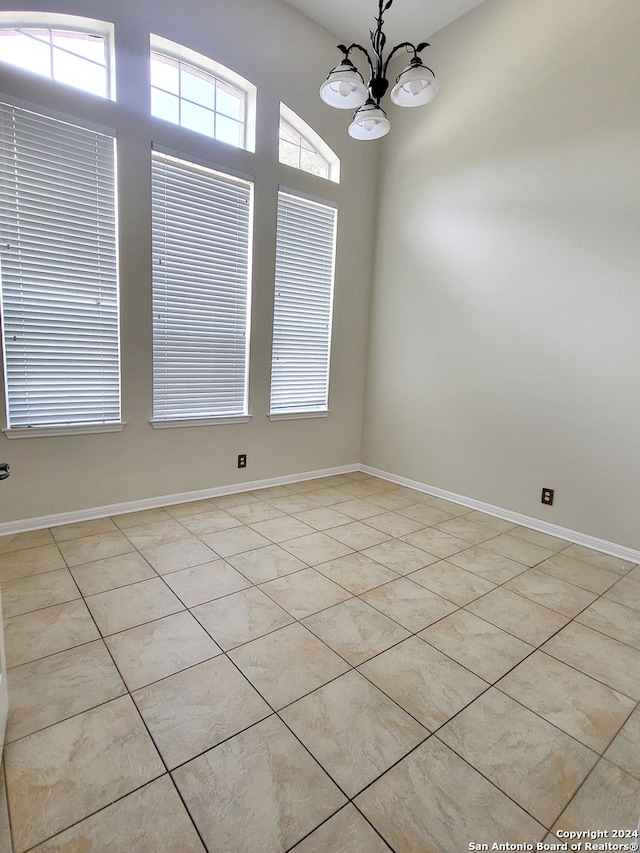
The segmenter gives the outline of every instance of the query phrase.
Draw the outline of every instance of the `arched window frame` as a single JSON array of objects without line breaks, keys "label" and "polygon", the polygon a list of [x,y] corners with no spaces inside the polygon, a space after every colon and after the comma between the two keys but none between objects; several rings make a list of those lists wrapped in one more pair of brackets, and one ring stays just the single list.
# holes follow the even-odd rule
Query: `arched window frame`
[{"label": "arched window frame", "polygon": [[255,153],[256,131],[256,110],[257,90],[256,86],[236,72],[209,57],[199,53],[189,48],[159,36],[151,34],[150,39],[150,47],[151,53],[156,53],[195,69],[204,75],[209,76],[242,92],[244,97],[243,134],[243,143],[239,147]]},{"label": "arched window frame", "polygon": [[[280,102],[280,129],[283,122],[290,126],[307,144],[309,148],[324,160],[327,164],[327,174],[317,176],[336,183],[340,183],[340,161],[338,157],[317,132],[285,104]],[[317,174],[300,166],[296,167],[284,161],[279,154],[280,162],[293,168],[297,168],[309,174]]]},{"label": "arched window frame", "polygon": [[[50,31],[97,37],[104,40],[105,52],[106,91],[103,96],[69,82],[57,79],[52,73],[47,75],[38,71],[9,63],[13,67],[49,79],[61,85],[67,85],[110,100],[115,100],[115,67],[113,49],[114,37],[114,26],[110,22],[79,16],[65,14],[38,12],[0,12],[0,30],[13,30],[17,29]],[[51,52],[59,48],[50,47]]]}]

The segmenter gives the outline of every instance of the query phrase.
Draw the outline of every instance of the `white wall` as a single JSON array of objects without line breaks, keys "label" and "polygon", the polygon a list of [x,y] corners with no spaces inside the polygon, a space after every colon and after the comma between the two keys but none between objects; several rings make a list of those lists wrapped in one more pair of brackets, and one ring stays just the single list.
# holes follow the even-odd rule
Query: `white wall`
[{"label": "white wall", "polygon": [[[490,0],[434,36],[427,56],[441,83],[440,99],[422,110],[392,110],[392,133],[385,138],[363,442],[363,462],[377,468],[633,548],[640,548],[640,280],[640,54],[637,48],[640,14],[638,0]],[[554,507],[539,504],[542,485],[557,490]]]},{"label": "white wall", "polygon": [[[325,106],[317,95],[317,88],[339,56],[333,36],[278,0],[129,0],[115,3],[108,0],[24,0],[10,4],[12,9],[53,11],[114,21],[116,34],[117,103],[109,103],[7,67],[0,68],[0,92],[116,129],[119,154],[120,250],[122,325],[123,420],[128,424],[121,433],[10,440],[0,434],[0,460],[11,463],[11,476],[0,488],[0,522],[9,521],[355,463],[359,461],[366,344],[377,148],[364,149],[346,136],[345,116]],[[254,265],[249,424],[155,430],[151,426],[151,373],[150,144],[154,142],[255,176]],[[339,226],[329,418],[270,422],[268,417],[277,185],[282,184],[339,203]],[[150,31],[208,55],[252,81],[258,88],[257,153],[242,152],[148,117],[148,52]],[[278,118],[281,99],[314,128],[342,159],[342,184],[338,186],[278,164]],[[238,472],[235,459],[240,452],[248,455],[248,469]]]}]

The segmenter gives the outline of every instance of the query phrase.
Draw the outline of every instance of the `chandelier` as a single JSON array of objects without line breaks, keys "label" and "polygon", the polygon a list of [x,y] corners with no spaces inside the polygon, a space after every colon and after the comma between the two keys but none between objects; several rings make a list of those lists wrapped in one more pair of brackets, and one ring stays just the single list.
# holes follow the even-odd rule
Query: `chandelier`
[{"label": "chandelier", "polygon": [[[382,30],[384,13],[391,7],[393,0],[379,0],[379,9],[376,28],[369,31],[373,52],[373,58],[365,47],[356,43],[337,46],[344,56],[339,65],[332,69],[320,88],[320,96],[328,105],[341,109],[355,109],[348,133],[354,139],[378,139],[390,131],[390,123],[380,103],[390,85],[386,75],[389,62],[397,52],[403,49],[413,54],[408,66],[398,75],[390,94],[391,100],[399,106],[412,107],[424,105],[433,100],[440,90],[433,71],[424,65],[418,55],[429,45],[424,41],[415,46],[407,41],[394,46],[385,59],[384,52],[386,37]],[[365,86],[364,78],[349,57],[354,50],[362,52],[367,60],[369,72],[368,82]]]}]

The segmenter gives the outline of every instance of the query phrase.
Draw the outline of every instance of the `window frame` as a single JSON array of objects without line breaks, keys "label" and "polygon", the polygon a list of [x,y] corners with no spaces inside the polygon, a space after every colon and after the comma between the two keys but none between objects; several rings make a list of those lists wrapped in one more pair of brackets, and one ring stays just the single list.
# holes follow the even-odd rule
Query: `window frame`
[{"label": "window frame", "polygon": [[44,12],[13,12],[0,11],[0,30],[21,29],[57,31],[100,37],[105,41],[106,77],[106,95],[102,96],[47,75],[9,63],[0,62],[2,66],[7,66],[19,72],[32,74],[41,79],[47,79],[57,85],[66,86],[73,90],[83,92],[90,96],[112,101],[116,101],[116,74],[114,58],[114,24],[108,21],[67,14]]},{"label": "window frame", "polygon": [[[12,426],[11,407],[9,398],[10,372],[8,364],[6,343],[7,331],[7,313],[4,309],[1,322],[2,340],[0,346],[2,352],[5,425],[2,430],[8,439],[120,431],[126,425],[122,418],[121,333],[119,268],[118,257],[117,161],[116,140],[115,131],[78,118],[64,115],[37,105],[28,104],[20,100],[3,97],[1,107],[33,114],[37,120],[48,120],[73,127],[78,131],[111,140],[110,167],[113,181],[110,187],[113,208],[111,249],[113,272],[111,298],[115,307],[111,314],[105,316],[115,318],[115,334],[110,337],[113,342],[110,350],[116,357],[116,368],[111,373],[110,384],[101,386],[94,396],[104,395],[106,387],[116,391],[117,407],[117,417],[99,420],[60,421],[52,423],[37,423]],[[104,256],[100,248],[93,261],[94,266],[80,271],[80,281],[83,275],[93,277],[98,266],[104,269]],[[100,172],[96,181],[94,194],[96,206],[104,210],[104,199],[98,187],[98,182],[104,179],[104,173]],[[0,306],[4,304],[6,284],[0,281]],[[28,236],[30,225],[25,207],[24,234]],[[66,202],[67,207],[80,210],[80,206],[74,196],[74,201]],[[92,299],[98,298],[85,290],[85,306]],[[78,291],[67,291],[67,298],[78,299]],[[94,345],[102,348],[102,338],[97,336]],[[103,318],[102,312],[95,312],[94,318]],[[43,268],[46,261],[40,260],[38,269]],[[65,246],[69,242],[65,237],[60,245]],[[31,286],[31,290],[37,298],[37,291]],[[95,226],[91,224],[90,231],[95,232]],[[87,138],[88,144],[93,148],[93,143]],[[28,239],[24,244],[28,252]],[[65,269],[61,262],[59,270]],[[68,185],[73,184],[73,175]],[[98,319],[97,326],[103,321]]]},{"label": "window frame", "polygon": [[296,113],[284,103],[280,101],[279,130],[282,122],[290,126],[327,164],[329,173],[325,176],[319,175],[302,168],[290,165],[280,158],[280,151],[277,155],[280,164],[323,180],[327,180],[336,183],[340,183],[340,159],[319,134]]},{"label": "window frame", "polygon": [[[242,92],[244,99],[243,144],[238,146],[205,134],[199,135],[230,147],[255,153],[256,139],[256,117],[257,87],[238,73],[209,57],[180,44],[150,33],[150,56],[155,53],[191,67]],[[151,84],[149,80],[149,112],[153,119],[167,121],[161,117],[155,116],[151,111]],[[168,122],[175,126],[196,134],[200,133],[184,125]]]},{"label": "window frame", "polygon": [[[338,225],[338,205],[324,198],[318,198],[281,185],[278,190],[277,236],[276,241],[276,262],[274,280],[274,306],[272,330],[272,343],[269,406],[269,420],[282,420],[304,418],[327,417],[330,412],[329,401],[331,374],[331,358],[337,251]],[[288,318],[283,314],[278,314],[278,288],[287,289],[283,279],[292,275],[288,270],[281,279],[278,268],[286,262],[286,258],[279,259],[279,248],[287,238],[281,218],[281,199],[291,199],[295,203],[324,209],[333,213],[330,255],[324,258],[323,263],[331,270],[324,277],[328,292],[323,296],[328,305],[326,316],[327,329],[323,357],[326,364],[324,384],[324,400],[315,406],[302,405],[299,398],[289,405],[274,406],[275,365],[280,344],[277,339],[276,327],[278,323],[286,323],[294,314]],[[308,263],[309,253],[307,246],[303,246],[299,251],[292,251],[294,270],[299,265],[295,255],[302,259],[302,266]],[[309,286],[296,287],[298,304],[308,305],[308,295],[304,292]],[[309,231],[304,222],[296,228],[309,236]],[[315,237],[308,236],[316,249],[318,244]],[[316,271],[318,264],[314,259],[312,266]],[[328,238],[328,230],[324,238]],[[296,375],[295,368],[292,375]]]},{"label": "window frame", "polygon": [[[150,422],[155,429],[249,422],[251,415],[249,411],[250,351],[252,287],[254,208],[255,183],[252,176],[194,157],[159,146],[154,145],[152,151],[152,188],[154,183],[153,170],[153,162],[166,162],[175,164],[178,168],[182,165],[196,172],[209,173],[233,183],[246,185],[248,193],[246,258],[246,288],[244,322],[243,403],[241,412],[217,414],[213,413],[198,415],[161,415],[156,408],[156,335],[155,325],[156,317],[156,290],[155,275],[152,275],[152,294],[153,328],[152,340],[154,369],[152,387],[152,400],[153,412]],[[153,268],[156,269],[156,240],[153,213],[155,205],[152,191],[152,246]]]}]

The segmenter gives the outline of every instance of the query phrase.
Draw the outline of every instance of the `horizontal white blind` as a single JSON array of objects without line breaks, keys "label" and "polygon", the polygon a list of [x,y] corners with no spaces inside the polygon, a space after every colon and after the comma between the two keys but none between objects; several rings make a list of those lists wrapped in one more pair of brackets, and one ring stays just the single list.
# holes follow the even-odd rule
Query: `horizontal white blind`
[{"label": "horizontal white blind", "polygon": [[116,236],[114,139],[109,136],[10,105],[0,103],[0,269],[8,426],[12,428],[118,422],[120,418],[120,381]]},{"label": "horizontal white blind", "polygon": [[158,420],[222,417],[247,414],[247,387],[248,313],[252,186],[249,182],[154,152],[153,159],[153,262],[154,418]]},{"label": "horizontal white blind", "polygon": [[337,212],[335,208],[280,191],[278,201],[275,289],[270,410],[272,414],[325,410],[328,406],[329,370]]}]

